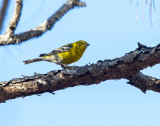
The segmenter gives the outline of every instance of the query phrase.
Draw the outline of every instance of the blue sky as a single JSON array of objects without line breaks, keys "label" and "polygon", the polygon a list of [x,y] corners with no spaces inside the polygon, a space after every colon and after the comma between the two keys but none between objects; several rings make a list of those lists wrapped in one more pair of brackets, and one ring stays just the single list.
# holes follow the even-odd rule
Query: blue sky
[{"label": "blue sky", "polygon": [[[49,31],[39,38],[35,38],[19,45],[4,46],[0,48],[0,81],[6,81],[14,78],[18,78],[24,75],[30,76],[34,74],[34,72],[43,74],[53,70],[61,69],[61,67],[55,64],[46,62],[39,62],[27,65],[26,65],[21,61],[37,57],[42,53],[47,53],[65,44],[81,40],[87,41],[90,45],[85,52],[81,59],[72,65],[82,66],[91,63],[95,63],[99,60],[110,59],[120,57],[129,52],[137,48],[137,41],[148,46],[154,46],[160,43],[159,35],[160,33],[160,10],[159,6],[160,2],[155,0],[156,9],[152,11],[153,25],[151,26],[149,9],[149,4],[147,5],[142,2],[145,0],[139,0],[138,9],[137,6],[137,1],[132,1],[131,5],[130,0],[118,1],[113,0],[111,1],[101,0],[97,1],[89,0],[85,0],[87,7],[83,8],[76,8],[67,13],[61,20],[57,22],[51,31]],[[128,126],[143,125],[148,126],[152,125],[157,126],[159,125],[160,110],[159,111],[160,102],[159,98],[160,94],[149,90],[145,95],[138,89],[127,84],[126,85],[127,80],[123,79],[121,80],[111,80],[103,82],[97,85],[87,86],[79,86],[58,91],[57,90],[55,95],[45,93],[40,96],[31,96],[24,98],[19,98],[7,101],[5,104],[0,104],[0,117],[2,126],[36,126],[34,125],[43,126],[65,126],[99,126],[97,125],[104,126],[108,125],[115,126]],[[24,0],[22,15],[16,31],[17,34],[35,27],[41,23],[59,8],[66,0],[57,1],[49,0],[40,0],[38,1]],[[150,68],[141,71],[145,74],[160,78],[159,65]],[[9,8],[5,22],[4,29],[6,29],[13,12],[15,5],[15,1],[12,0]],[[138,20],[136,20],[136,14],[138,10]]]}]

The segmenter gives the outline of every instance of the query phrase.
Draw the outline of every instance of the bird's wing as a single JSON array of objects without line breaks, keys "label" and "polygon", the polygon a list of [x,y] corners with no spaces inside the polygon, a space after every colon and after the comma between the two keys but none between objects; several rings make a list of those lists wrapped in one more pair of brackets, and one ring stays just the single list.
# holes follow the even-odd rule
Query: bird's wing
[{"label": "bird's wing", "polygon": [[63,46],[59,48],[58,48],[47,54],[40,54],[40,57],[45,56],[54,55],[60,53],[65,52],[71,49],[73,46],[72,44],[68,44]]}]

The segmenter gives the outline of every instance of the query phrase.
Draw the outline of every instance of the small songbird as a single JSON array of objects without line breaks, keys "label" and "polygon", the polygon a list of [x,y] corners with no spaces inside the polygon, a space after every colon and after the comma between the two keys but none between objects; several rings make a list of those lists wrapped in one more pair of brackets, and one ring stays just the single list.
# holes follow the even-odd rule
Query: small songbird
[{"label": "small songbird", "polygon": [[77,41],[78,42],[68,44],[56,49],[51,52],[47,54],[40,54],[39,58],[32,59],[24,61],[22,61],[26,63],[24,64],[34,63],[32,62],[44,61],[53,62],[57,64],[63,66],[61,67],[65,68],[69,67],[67,65],[75,62],[79,60],[82,56],[84,52],[89,44],[86,42],[82,40],[81,40]]}]

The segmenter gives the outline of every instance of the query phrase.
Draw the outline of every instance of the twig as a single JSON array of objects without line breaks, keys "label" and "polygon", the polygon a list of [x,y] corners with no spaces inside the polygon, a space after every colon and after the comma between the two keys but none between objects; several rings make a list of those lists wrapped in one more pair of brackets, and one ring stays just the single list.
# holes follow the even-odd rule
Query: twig
[{"label": "twig", "polygon": [[31,31],[29,31],[22,33],[14,35],[13,35],[12,39],[6,38],[6,36],[5,35],[1,35],[0,38],[0,45],[6,45],[15,44],[19,44],[24,41],[28,40],[35,37],[38,37],[45,33],[46,31],[51,30],[51,29],[58,20],[63,17],[63,15],[67,13],[70,10],[76,6],[83,7],[81,6],[86,6],[85,3],[81,2],[78,0],[68,0],[58,11],[45,21],[41,24],[35,28],[30,30]]},{"label": "twig", "polygon": [[20,19],[21,14],[22,10],[22,2],[24,1],[20,0],[16,0],[16,5],[14,13],[12,19],[10,20],[10,24],[5,34],[6,34],[6,36],[10,39],[13,37],[14,33],[15,30]]}]

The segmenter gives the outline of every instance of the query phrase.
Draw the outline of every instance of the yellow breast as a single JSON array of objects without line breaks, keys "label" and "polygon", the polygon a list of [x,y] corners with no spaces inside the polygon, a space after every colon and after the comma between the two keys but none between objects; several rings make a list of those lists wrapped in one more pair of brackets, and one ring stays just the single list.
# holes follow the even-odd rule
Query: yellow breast
[{"label": "yellow breast", "polygon": [[66,65],[69,64],[70,64],[79,60],[82,56],[86,48],[86,46],[77,47],[76,45],[72,47],[69,51],[65,52],[64,52],[57,54],[60,58],[61,59],[61,63]]}]

